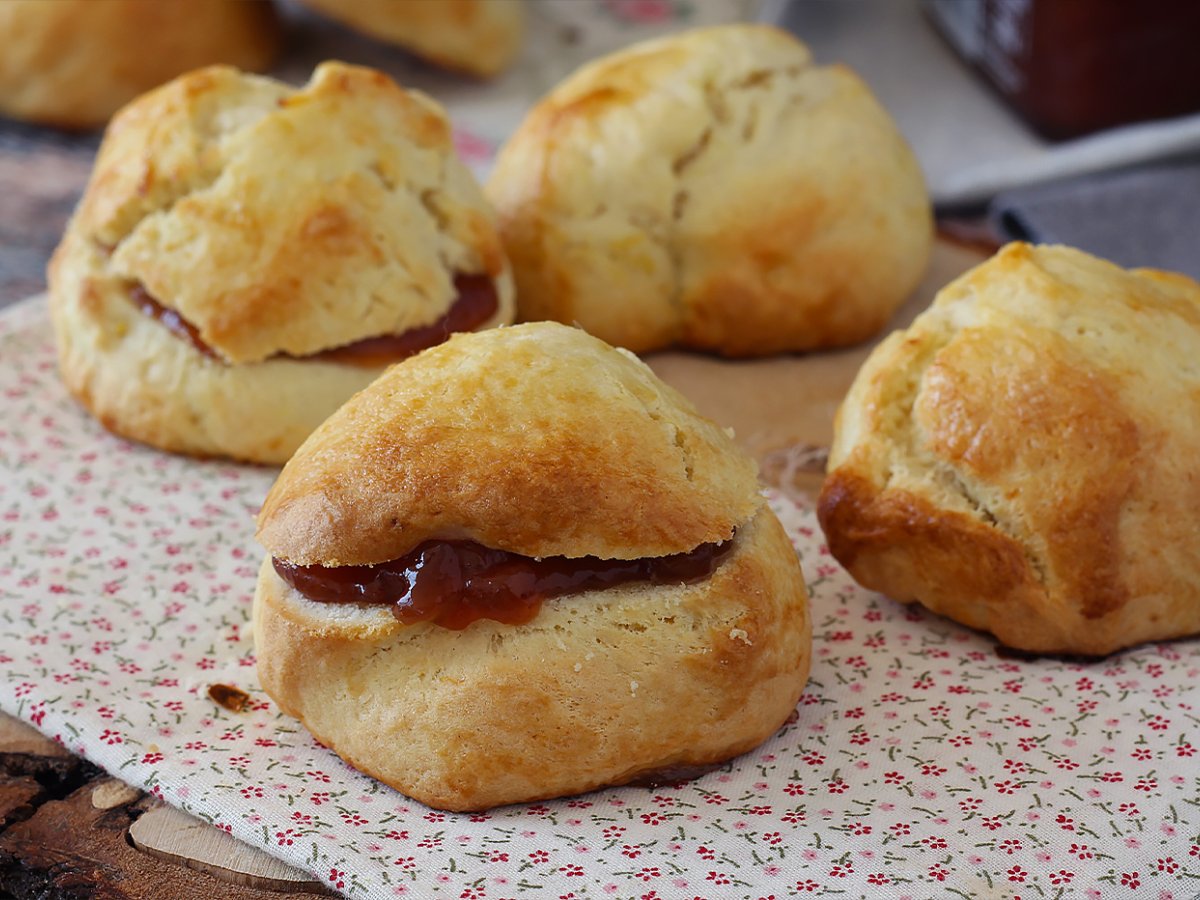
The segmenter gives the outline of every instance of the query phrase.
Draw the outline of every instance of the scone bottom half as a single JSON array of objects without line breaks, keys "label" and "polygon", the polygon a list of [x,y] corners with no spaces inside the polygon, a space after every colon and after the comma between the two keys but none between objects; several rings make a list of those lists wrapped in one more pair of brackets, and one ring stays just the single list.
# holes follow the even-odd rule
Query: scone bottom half
[{"label": "scone bottom half", "polygon": [[[636,358],[566,325],[535,323],[453,338],[394,367],[320,426],[285,467],[259,514],[259,538],[269,552],[259,576],[254,612],[259,680],[276,702],[352,765],[430,806],[471,811],[709,768],[761,744],[790,716],[807,680],[812,641],[806,590],[794,548],[758,491],[755,467],[724,431],[706,420]],[[392,565],[391,583],[336,597],[279,574],[297,566],[355,579],[405,557],[422,559],[410,606],[439,605],[443,624],[392,611],[391,599],[405,565]],[[621,574],[528,598],[527,573],[538,568],[553,581],[574,570]],[[459,598],[487,595],[495,586],[521,595],[521,603],[455,617]],[[484,573],[462,576],[461,560],[483,561]]]},{"label": "scone bottom half", "polygon": [[327,415],[391,364],[454,334],[512,322],[514,305],[510,271],[482,191],[454,152],[446,114],[423,95],[404,90],[375,70],[326,62],[301,89],[220,66],[194,71],[136,100],[119,113],[106,133],[89,184],[48,270],[52,312],[64,383],[110,431],[175,452],[281,464]]},{"label": "scone bottom half", "polygon": [[860,584],[904,602],[917,602],[966,626],[990,632],[1006,646],[1037,653],[1100,657],[1130,646],[1200,633],[1200,475],[1200,285],[1185,276],[1144,269],[1127,270],[1069,247],[1012,244],[943,289],[911,327],[884,340],[862,367],[839,412],[819,514],[831,551]]}]

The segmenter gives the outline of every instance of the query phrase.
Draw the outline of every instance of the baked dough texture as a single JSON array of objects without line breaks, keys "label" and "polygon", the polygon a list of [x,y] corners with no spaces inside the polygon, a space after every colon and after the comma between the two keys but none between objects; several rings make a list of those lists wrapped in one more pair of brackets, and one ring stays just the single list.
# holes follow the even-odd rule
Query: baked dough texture
[{"label": "baked dough texture", "polygon": [[462,630],[400,624],[385,607],[312,602],[281,581],[268,558],[260,571],[253,619],[260,681],[276,702],[353,765],[432,807],[466,810],[573,794],[667,769],[717,764],[769,738],[792,711],[807,678],[812,640],[806,592],[794,548],[757,490],[754,466],[721,429],[706,421],[637,359],[565,325],[537,323],[456,337],[393,368],[324,423],[286,466],[259,515],[259,538],[271,555],[304,564],[350,565],[396,558],[428,539],[468,539],[523,555],[635,559],[685,552],[701,544],[733,539],[732,549],[708,578],[684,585],[629,584],[547,600],[532,622],[515,626],[480,619]]},{"label": "baked dough texture", "polygon": [[[116,116],[106,135],[87,189],[49,268],[50,293],[63,379],[72,393],[112,431],[168,450],[280,464],[324,418],[383,369],[302,358],[364,339],[401,333],[440,320],[456,298],[456,275],[487,275],[495,286],[500,306],[484,327],[513,320],[512,279],[489,210],[471,174],[454,154],[448,121],[431,100],[401,89],[378,71],[326,62],[301,89],[219,66],[193,72],[141,98]],[[138,285],[192,326],[218,357],[213,359],[145,314],[130,299]]]},{"label": "baked dough texture", "polygon": [[781,30],[758,24],[706,28],[645,43],[585,65],[538,103],[502,150],[487,186],[516,273],[520,318],[576,323],[605,340],[638,352],[679,345],[736,357],[850,345],[877,333],[922,277],[932,246],[931,209],[918,164],[889,117],[854,73],[842,66],[815,67],[806,47]]},{"label": "baked dough texture", "polygon": [[916,601],[965,625],[989,631],[1008,646],[1036,652],[1101,655],[1136,644],[1200,633],[1200,322],[1200,285],[1184,276],[1149,270],[1127,270],[1067,247],[1010,244],[991,259],[947,286],[909,329],[888,337],[863,365],[840,411],[819,513],[832,552],[861,584],[904,602]]},{"label": "baked dough texture", "polygon": [[67,128],[91,128],[103,125],[119,108],[144,92],[196,67],[223,63],[258,72],[268,66],[279,46],[279,28],[270,3],[234,0],[4,0],[0,5],[0,115]]},{"label": "baked dough texture", "polygon": [[497,75],[508,66],[519,50],[524,31],[524,9],[521,0],[302,0],[303,4],[372,37],[395,44],[439,66],[472,75],[486,77]]}]

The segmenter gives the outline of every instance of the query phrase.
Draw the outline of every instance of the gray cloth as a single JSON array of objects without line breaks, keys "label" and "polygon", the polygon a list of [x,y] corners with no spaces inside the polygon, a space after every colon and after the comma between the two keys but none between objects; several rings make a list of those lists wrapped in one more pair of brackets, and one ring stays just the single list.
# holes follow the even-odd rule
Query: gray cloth
[{"label": "gray cloth", "polygon": [[1067,244],[1126,266],[1142,266],[1182,272],[1200,280],[1200,157],[1184,162],[1100,175],[1001,193],[993,199],[988,212],[993,226],[1004,238]]}]

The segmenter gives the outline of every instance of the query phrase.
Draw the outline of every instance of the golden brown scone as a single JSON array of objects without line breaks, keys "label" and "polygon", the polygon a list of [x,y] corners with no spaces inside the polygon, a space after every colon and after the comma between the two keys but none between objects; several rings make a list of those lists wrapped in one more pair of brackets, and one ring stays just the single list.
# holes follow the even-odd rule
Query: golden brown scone
[{"label": "golden brown scone", "polygon": [[[114,119],[99,153],[91,181],[49,269],[51,304],[64,382],[86,407],[114,432],[169,450],[282,464],[318,423],[387,366],[380,357],[355,365],[318,354],[381,336],[411,334],[444,318],[460,293],[454,279],[469,275],[496,297],[496,306],[474,328],[510,322],[513,314],[511,275],[480,188],[452,150],[449,124],[438,106],[369,69],[326,62],[301,90],[219,66],[191,73],[135,101]],[[169,329],[135,303],[142,290],[193,329],[200,346]]]},{"label": "golden brown scone", "polygon": [[279,27],[269,3],[238,0],[5,0],[0,6],[0,115],[68,128],[93,128],[104,124],[115,111],[140,94],[194,68],[221,62],[257,72],[269,65],[279,45]]},{"label": "golden brown scone", "polygon": [[426,622],[402,624],[382,605],[310,601],[279,576],[269,557],[260,573],[253,617],[259,673],[265,691],[353,765],[427,804],[461,811],[577,793],[666,769],[714,764],[746,751],[768,737],[790,715],[808,676],[811,636],[803,577],[787,536],[757,491],[754,465],[731,440],[633,357],[565,325],[537,323],[454,338],[393,368],[324,423],[286,466],[259,516],[259,538],[274,558],[335,567],[394,559],[430,540],[470,540],[527,557],[634,559],[668,556],[732,538],[732,548],[709,575],[687,584],[637,582],[548,599],[530,622],[512,625],[481,618],[459,631]]},{"label": "golden brown scone", "polygon": [[520,318],[574,322],[607,341],[641,352],[677,344],[738,357],[855,344],[879,331],[919,281],[931,252],[931,208],[916,160],[888,116],[858,77],[842,66],[815,67],[805,47],[781,30],[756,24],[702,29],[642,44],[589,64],[568,78],[536,106],[501,152],[487,187],[516,276]]},{"label": "golden brown scone", "polygon": [[524,12],[521,0],[301,0],[305,5],[372,37],[395,44],[439,66],[477,76],[491,77],[506,68],[520,48],[524,27]]},{"label": "golden brown scone", "polygon": [[882,343],[863,366],[840,411],[819,511],[831,551],[861,584],[905,602],[915,601],[971,627],[988,630],[1007,645],[1030,651],[1098,655],[1145,642],[1200,632],[1200,540],[1196,512],[1200,505],[1200,285],[1182,276],[1146,270],[1128,271],[1071,248],[1012,244],[941,291],[929,311]]}]

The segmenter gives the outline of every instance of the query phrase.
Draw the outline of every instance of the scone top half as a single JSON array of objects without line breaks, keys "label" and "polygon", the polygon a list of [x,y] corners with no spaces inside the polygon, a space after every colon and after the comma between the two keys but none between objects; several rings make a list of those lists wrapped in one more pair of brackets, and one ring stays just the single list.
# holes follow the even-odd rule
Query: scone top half
[{"label": "scone top half", "polygon": [[299,358],[368,338],[399,334],[436,321],[456,299],[456,275],[484,275],[504,283],[506,262],[473,178],[453,154],[450,126],[443,112],[420,94],[404,90],[380,72],[338,63],[325,63],[302,89],[221,67],[199,70],[147,95],[121,112],[109,129],[71,230],[107,256],[106,273],[139,285],[195,328],[200,339],[228,363],[258,362],[283,353]]},{"label": "scone top half", "polygon": [[[196,71],[146,95],[119,112],[105,135],[88,188],[50,267],[50,283],[64,372],[71,389],[119,432],[169,448],[282,462],[317,423],[401,353],[386,343],[420,336],[422,329],[444,333],[511,321],[513,305],[509,270],[481,190],[454,153],[445,114],[423,95],[403,90],[378,71],[326,62],[300,90],[222,66]],[[243,420],[304,412],[286,385],[303,383],[317,417],[270,449],[222,446],[221,435],[205,444],[202,427],[173,437],[168,427],[140,421],[137,408],[172,403],[171,394],[196,393],[176,402],[188,416],[207,418],[235,392],[254,399],[259,408],[241,408]],[[279,368],[280,363],[357,365],[360,371]],[[142,395],[129,396],[122,379],[142,383]],[[213,432],[237,431],[224,422],[208,422]]]},{"label": "scone top half", "polygon": [[[258,664],[262,685],[278,703],[351,763],[423,802],[450,809],[473,809],[575,793],[656,773],[665,779],[730,758],[765,740],[791,712],[807,677],[811,637],[803,578],[788,538],[758,492],[755,467],[722,430],[702,417],[643,364],[578,330],[551,323],[537,323],[452,338],[389,371],[320,427],[286,466],[260,512],[258,537],[271,555],[261,570],[254,613]],[[486,615],[461,627],[399,620],[384,606],[313,599],[282,578],[273,562],[320,568],[327,573],[395,560],[422,546],[465,541],[515,555],[506,568],[566,558],[594,567],[622,559],[653,563],[713,544],[722,548],[710,570],[695,576],[594,587],[545,598],[533,617],[508,624]]]},{"label": "scone top half", "polygon": [[646,42],[583,66],[540,101],[502,150],[487,186],[516,275],[520,318],[577,323],[608,342],[640,352],[678,344],[737,357],[848,345],[878,332],[919,281],[932,246],[932,214],[918,164],[890,118],[856,74],[842,66],[816,66],[805,46],[780,29],[759,25],[730,25],[696,30]]},{"label": "scone top half", "polygon": [[915,601],[965,624],[990,631],[1007,645],[1031,651],[1100,655],[1131,645],[1200,632],[1200,473],[1200,286],[1186,277],[1149,270],[1127,270],[1067,247],[1014,244],[940,291],[934,305],[907,330],[892,335],[867,359],[840,411],[819,512],[832,552],[862,584],[903,601]]},{"label": "scone top half", "polygon": [[573,328],[539,322],[486,335],[458,336],[387,373],[368,390],[357,395],[309,438],[287,465],[262,506],[258,539],[276,556],[301,565],[341,566],[379,563],[399,557],[426,539],[464,539],[531,557],[557,556],[632,559],[686,552],[705,542],[725,541],[764,504],[756,488],[756,467],[723,430],[704,418],[640,362]]}]

